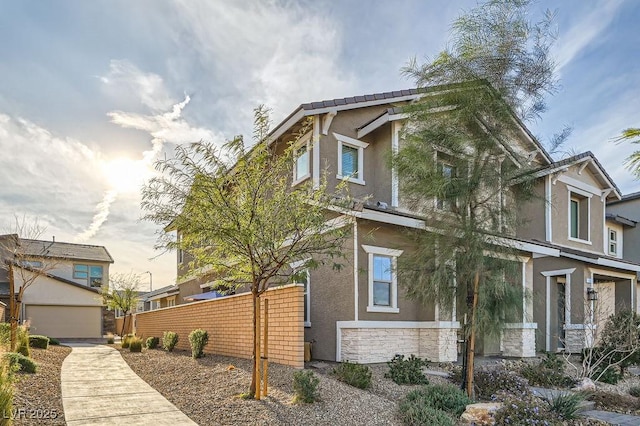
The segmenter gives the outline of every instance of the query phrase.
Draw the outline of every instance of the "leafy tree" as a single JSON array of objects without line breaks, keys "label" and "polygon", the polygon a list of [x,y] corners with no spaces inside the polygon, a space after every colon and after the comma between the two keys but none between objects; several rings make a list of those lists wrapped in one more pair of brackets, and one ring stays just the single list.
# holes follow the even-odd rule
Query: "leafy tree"
[{"label": "leafy tree", "polygon": [[[177,147],[174,158],[161,161],[156,166],[163,174],[150,182],[143,190],[143,208],[148,212],[144,218],[167,227],[159,240],[159,247],[185,250],[194,257],[189,266],[193,275],[205,271],[212,276],[215,288],[249,290],[253,296],[254,360],[260,358],[255,352],[257,333],[256,306],[259,298],[270,286],[288,283],[293,273],[289,264],[302,261],[304,267],[315,267],[321,262],[329,262],[338,268],[346,223],[329,217],[328,209],[338,198],[328,196],[324,180],[314,191],[309,183],[291,187],[292,170],[296,159],[295,141],[290,144],[278,141],[268,144],[269,119],[267,110],[261,106],[255,110],[254,148],[245,153],[242,137],[238,137],[221,148],[202,142]],[[255,362],[249,395],[255,396],[258,369]],[[175,240],[168,230],[179,230],[180,238]],[[300,137],[309,130],[310,123],[306,123],[299,133]]]},{"label": "leafy tree", "polygon": [[549,30],[551,15],[547,14],[544,21],[532,25],[526,18],[528,0],[491,0],[456,20],[451,49],[442,52],[434,61],[418,66],[414,60],[404,70],[426,94],[421,99],[405,108],[408,118],[404,127],[399,151],[393,157],[393,164],[398,172],[403,203],[426,219],[427,229],[409,232],[417,250],[399,259],[399,272],[409,297],[426,302],[437,301],[442,309],[450,309],[457,300],[466,300],[469,319],[465,332],[467,344],[465,386],[470,397],[473,392],[473,370],[475,339],[478,332],[490,335],[498,331],[502,323],[522,317],[522,287],[511,283],[520,282],[521,271],[514,260],[518,252],[508,238],[514,236],[518,225],[517,207],[533,196],[533,158],[511,142],[518,137],[516,116],[524,120],[535,118],[545,109],[544,96],[556,88],[552,62],[548,54],[553,37]]},{"label": "leafy tree", "polygon": [[[640,144],[640,128],[629,128],[624,130],[620,136],[614,140],[618,142],[624,141],[628,141],[633,144]],[[625,161],[626,167],[635,174],[636,178],[640,178],[640,150],[639,150],[632,153]]]},{"label": "leafy tree", "polygon": [[121,337],[125,334],[127,317],[130,317],[133,311],[137,305],[139,300],[139,293],[138,289],[140,285],[140,279],[139,275],[132,273],[125,274],[113,273],[109,279],[109,285],[103,285],[101,288],[101,296],[104,304],[108,307],[115,310],[117,309],[122,311],[124,316],[122,328],[120,333]]},{"label": "leafy tree", "polygon": [[39,223],[37,219],[30,219],[25,216],[21,217],[15,216],[14,223],[10,228],[10,234],[0,235],[0,256],[2,260],[0,267],[6,272],[9,283],[9,310],[11,330],[10,335],[10,343],[11,351],[15,351],[17,340],[17,330],[21,307],[25,291],[39,279],[47,276],[49,272],[57,267],[59,261],[49,256],[45,259],[37,254],[46,255],[46,244],[52,244],[52,242],[43,242],[42,253],[37,253],[32,250],[34,241],[39,239],[45,230]]}]

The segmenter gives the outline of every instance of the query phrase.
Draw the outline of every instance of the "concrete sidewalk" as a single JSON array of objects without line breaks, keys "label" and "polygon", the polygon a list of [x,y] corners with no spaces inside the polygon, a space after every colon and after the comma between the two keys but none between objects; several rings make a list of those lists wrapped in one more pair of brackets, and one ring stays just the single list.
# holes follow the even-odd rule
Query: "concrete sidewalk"
[{"label": "concrete sidewalk", "polygon": [[112,425],[135,424],[174,425],[196,425],[196,424],[132,371],[117,350],[107,346],[87,343],[69,343],[72,351],[63,362],[61,372],[61,389],[65,418],[68,426],[85,425]]}]

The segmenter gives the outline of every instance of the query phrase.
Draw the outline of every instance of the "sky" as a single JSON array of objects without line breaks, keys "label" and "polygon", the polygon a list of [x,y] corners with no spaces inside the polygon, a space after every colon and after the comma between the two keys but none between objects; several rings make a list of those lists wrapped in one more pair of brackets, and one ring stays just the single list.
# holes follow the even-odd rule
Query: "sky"
[{"label": "sky", "polygon": [[[468,0],[303,0],[299,1],[255,0],[60,0],[55,2],[0,0],[0,182],[0,227],[10,232],[16,217],[37,220],[44,232],[40,238],[106,246],[114,259],[111,272],[140,274],[141,289],[148,288],[151,271],[154,289],[175,283],[176,267],[175,254],[154,249],[159,227],[141,219],[140,188],[154,174],[153,161],[171,154],[178,144],[201,140],[221,143],[241,133],[250,138],[253,108],[262,103],[270,107],[275,125],[302,103],[414,87],[414,83],[400,72],[412,57],[424,63],[446,47],[452,20],[478,3]],[[635,146],[611,142],[626,127],[640,127],[640,36],[636,30],[640,15],[640,2],[633,0],[539,0],[530,10],[533,20],[546,9],[554,10],[557,39],[552,51],[560,81],[560,89],[547,99],[549,110],[528,127],[544,143],[568,124],[574,131],[555,158],[592,150],[624,194],[640,190],[640,185],[622,165]]]}]

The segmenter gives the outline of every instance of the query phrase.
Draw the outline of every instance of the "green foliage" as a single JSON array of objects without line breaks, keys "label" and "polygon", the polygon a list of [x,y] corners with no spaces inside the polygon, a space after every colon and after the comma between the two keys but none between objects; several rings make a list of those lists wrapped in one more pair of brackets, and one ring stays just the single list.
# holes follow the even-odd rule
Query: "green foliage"
[{"label": "green foliage", "polygon": [[456,418],[460,416],[464,411],[467,405],[473,403],[463,391],[456,386],[448,384],[442,385],[428,385],[408,393],[405,400],[413,404],[422,405],[448,413]]},{"label": "green foliage", "polygon": [[[527,395],[530,393],[527,381],[514,372],[503,369],[489,369],[485,370],[477,369],[474,372],[474,382],[475,394],[478,399],[489,400],[495,399],[496,395],[502,392],[507,392],[516,395]],[[452,379],[457,383],[462,383],[462,369],[459,368],[452,371]]]},{"label": "green foliage", "polygon": [[138,288],[140,283],[140,275],[132,273],[125,274],[119,273],[114,273],[109,276],[110,284],[101,286],[100,290],[100,294],[104,304],[109,308],[115,310],[121,310],[124,314],[124,320],[120,332],[120,336],[124,333],[126,324],[132,320],[128,316],[137,305],[139,298]]},{"label": "green foliage", "polygon": [[372,374],[371,370],[368,366],[355,363],[345,362],[333,369],[333,373],[337,379],[350,385],[362,389],[366,389],[370,387],[371,383]]},{"label": "green foliage", "polygon": [[298,371],[294,373],[294,381],[293,386],[295,395],[293,401],[295,403],[312,403],[316,401],[318,397],[318,393],[317,389],[319,382],[319,380],[312,371],[307,370],[303,371]]},{"label": "green foliage", "polygon": [[156,349],[159,343],[159,340],[161,340],[157,337],[148,337],[146,341],[146,347],[149,349]]},{"label": "green foliage", "polygon": [[14,352],[7,352],[4,356],[9,364],[10,368],[14,368],[19,365],[19,371],[32,374],[36,372],[37,368],[37,364],[31,359],[27,357],[20,353]]},{"label": "green foliage", "polygon": [[570,387],[574,385],[575,381],[564,373],[565,369],[565,360],[554,353],[547,352],[539,364],[535,365],[531,364],[524,364],[519,370],[520,375],[524,378],[528,380],[529,384],[533,386],[550,387]]},{"label": "green foliage", "polygon": [[52,345],[60,345],[60,341],[58,339],[51,337],[49,337],[49,344]]},{"label": "green foliage", "polygon": [[499,394],[499,401],[503,403],[503,407],[495,413],[496,425],[500,426],[505,425],[526,425],[545,426],[562,424],[558,416],[550,409],[549,404],[538,398],[530,394],[524,395],[510,395],[506,393]]},{"label": "green foliage", "polygon": [[633,386],[631,387],[630,387],[628,392],[629,394],[629,395],[640,398],[640,386]]},{"label": "green foliage", "polygon": [[13,407],[14,389],[14,377],[13,372],[5,359],[0,365],[0,415],[2,419],[0,422],[1,425],[10,425],[12,424],[7,415],[12,412]]},{"label": "green foliage", "polygon": [[46,336],[38,335],[30,335],[29,338],[29,343],[31,347],[36,348],[44,349],[48,349],[50,339]]},{"label": "green foliage", "polygon": [[142,352],[143,342],[144,341],[140,338],[136,337],[132,337],[129,341],[129,348],[131,352],[138,352],[136,353]]},{"label": "green foliage", "polygon": [[[635,178],[640,178],[640,151],[635,151],[627,157],[624,163],[627,169],[631,171],[637,177]],[[628,141],[633,144],[640,144],[640,128],[629,128],[624,130],[623,130],[622,134],[616,139],[617,142]]]},{"label": "green foliage", "polygon": [[107,344],[114,344],[115,342],[115,337],[112,335],[108,335],[107,340]]},{"label": "green foliage", "polygon": [[174,332],[169,331],[165,331],[164,333],[163,331],[162,345],[163,349],[170,352],[173,351],[173,350],[178,342],[179,338],[178,334]]},{"label": "green foliage", "polygon": [[192,357],[195,359],[200,358],[204,355],[203,348],[207,345],[208,341],[208,331],[201,329],[197,329],[192,331],[189,335],[189,340],[191,347],[192,353]]},{"label": "green foliage", "polygon": [[135,337],[133,334],[128,334],[124,336],[123,335],[121,342],[121,347],[124,349],[129,348],[131,340],[131,339]]},{"label": "green foliage", "polygon": [[427,365],[427,361],[416,357],[412,354],[409,358],[405,359],[404,355],[396,354],[387,364],[389,367],[389,371],[385,373],[385,377],[390,378],[397,384],[428,384],[428,380],[422,371],[422,368]]},{"label": "green foliage", "polygon": [[420,400],[411,400],[405,399],[399,403],[399,415],[404,425],[411,426],[455,426],[456,424],[453,418],[448,415],[444,411],[436,409],[424,404],[422,404]]},{"label": "green foliage", "polygon": [[30,357],[31,355],[30,351],[29,338],[29,333],[27,327],[23,326],[17,326],[17,332],[16,351],[26,357]]},{"label": "green foliage", "polygon": [[10,323],[5,322],[1,322],[3,323],[0,323],[0,345],[5,347],[8,348],[10,344],[10,341],[11,327]]},{"label": "green foliage", "polygon": [[584,396],[578,393],[571,393],[567,392],[565,393],[561,393],[553,397],[549,403],[550,410],[556,414],[561,420],[571,420],[577,418],[580,406],[580,405],[584,400]]},{"label": "green foliage", "polygon": [[[628,309],[623,309],[609,317],[600,336],[599,346],[593,350],[591,355],[592,361],[596,361],[600,366],[594,370],[597,372],[590,378],[600,381],[608,382],[599,377],[606,366],[614,365],[607,370],[612,370],[620,376],[624,375],[624,371],[629,365],[640,364],[640,316]],[[607,372],[603,375],[609,379],[613,379],[615,375]],[[585,353],[589,356],[589,351]]]}]

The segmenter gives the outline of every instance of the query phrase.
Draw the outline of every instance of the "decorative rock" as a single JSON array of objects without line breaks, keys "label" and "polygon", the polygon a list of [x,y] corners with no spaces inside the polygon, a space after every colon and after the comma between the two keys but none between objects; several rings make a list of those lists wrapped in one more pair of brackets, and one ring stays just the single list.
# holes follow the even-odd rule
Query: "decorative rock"
[{"label": "decorative rock", "polygon": [[583,378],[579,384],[571,390],[578,391],[592,392],[596,390],[596,386],[592,380],[588,378]]},{"label": "decorative rock", "polygon": [[462,423],[466,425],[487,426],[491,426],[495,424],[494,414],[502,407],[502,403],[477,403],[473,404],[467,405],[465,410],[460,419]]}]

